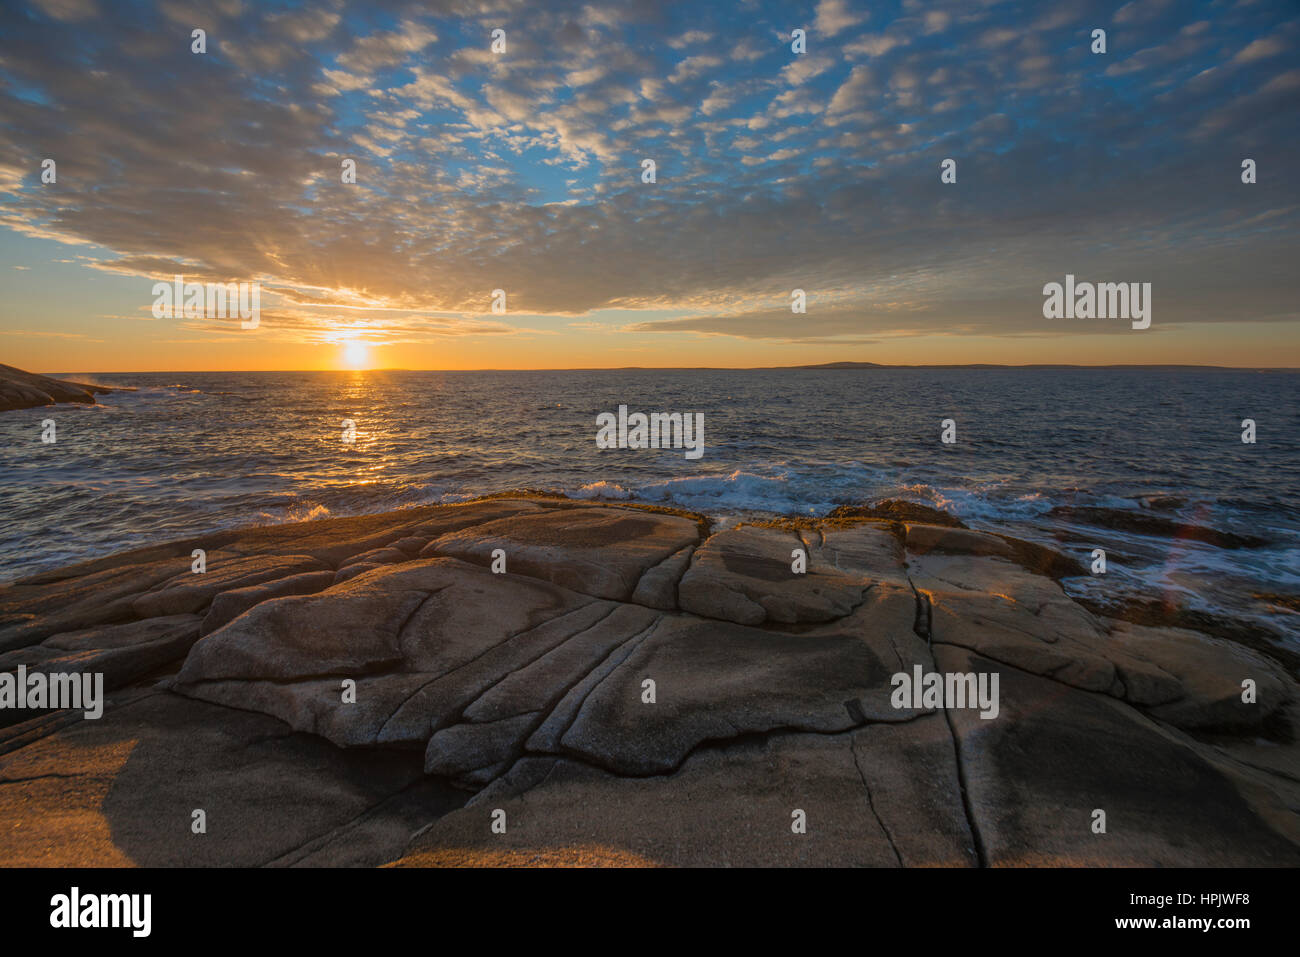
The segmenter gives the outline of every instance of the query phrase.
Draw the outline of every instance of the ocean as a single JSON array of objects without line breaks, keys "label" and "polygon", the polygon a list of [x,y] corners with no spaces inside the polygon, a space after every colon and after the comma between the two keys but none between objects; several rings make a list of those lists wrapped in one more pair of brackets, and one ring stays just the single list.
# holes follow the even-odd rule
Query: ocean
[{"label": "ocean", "polygon": [[[95,407],[63,405],[0,415],[0,581],[133,547],[240,525],[299,521],[466,499],[512,489],[554,490],[577,498],[666,504],[704,512],[726,523],[781,514],[821,515],[836,507],[898,497],[948,510],[974,528],[999,531],[1051,545],[1090,565],[1094,547],[1107,551],[1107,574],[1066,580],[1067,591],[1099,601],[1152,600],[1250,621],[1293,642],[1300,641],[1300,614],[1256,596],[1300,594],[1300,372],[1176,368],[882,368],[841,370],[639,370],[514,372],[58,373],[73,380],[137,387],[137,392],[106,394]],[[598,449],[596,417],[622,405],[632,412],[703,413],[705,454],[692,460],[680,449]],[[41,422],[53,418],[57,442],[41,443]],[[1242,419],[1256,421],[1256,442],[1242,442]],[[954,420],[956,442],[940,442],[944,419]],[[344,420],[355,422],[355,442],[343,442]]]}]

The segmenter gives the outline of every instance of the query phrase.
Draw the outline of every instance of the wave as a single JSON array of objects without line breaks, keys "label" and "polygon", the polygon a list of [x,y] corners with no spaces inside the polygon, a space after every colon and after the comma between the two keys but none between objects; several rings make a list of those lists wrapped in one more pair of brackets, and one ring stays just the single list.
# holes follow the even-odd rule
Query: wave
[{"label": "wave", "polygon": [[333,514],[329,508],[323,505],[309,502],[305,502],[285,507],[275,512],[262,510],[255,514],[255,524],[267,525],[288,524],[329,518]]},{"label": "wave", "polygon": [[682,477],[630,486],[604,480],[563,491],[574,498],[617,501],[634,499],[652,503],[669,504],[686,509],[705,512],[767,512],[776,514],[813,511],[826,512],[835,505],[829,501],[808,502],[798,482],[794,482],[789,474],[764,475],[742,470],[735,470],[725,474]]}]

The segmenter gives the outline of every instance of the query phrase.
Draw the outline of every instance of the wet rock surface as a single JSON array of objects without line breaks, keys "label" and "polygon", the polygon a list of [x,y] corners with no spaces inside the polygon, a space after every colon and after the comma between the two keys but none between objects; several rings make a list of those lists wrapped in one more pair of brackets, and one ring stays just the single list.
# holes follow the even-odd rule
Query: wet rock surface
[{"label": "wet rock surface", "polygon": [[[426,865],[485,864],[990,866],[1059,864],[1204,866],[1300,864],[1296,677],[1266,651],[1185,628],[1159,627],[1104,617],[1072,600],[1056,579],[1073,561],[1044,548],[898,510],[710,532],[700,515],[524,496],[223,533],[107,557],[0,587],[0,678],[24,671],[104,673],[107,699],[98,721],[71,709],[18,713],[0,732],[0,852],[12,864]],[[996,717],[948,694],[900,701],[895,675],[998,676]],[[193,810],[206,811],[207,834],[192,833]],[[206,572],[191,570],[194,548],[206,550]]]}]

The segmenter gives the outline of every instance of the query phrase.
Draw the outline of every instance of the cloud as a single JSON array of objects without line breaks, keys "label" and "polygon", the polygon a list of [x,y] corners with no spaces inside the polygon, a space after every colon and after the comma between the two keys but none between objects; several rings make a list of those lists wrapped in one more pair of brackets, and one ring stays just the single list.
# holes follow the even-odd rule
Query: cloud
[{"label": "cloud", "polygon": [[339,24],[341,17],[337,12],[321,9],[307,9],[267,15],[268,26],[277,33],[292,42],[302,44],[320,41],[329,35]]},{"label": "cloud", "polygon": [[409,56],[420,51],[437,40],[437,35],[425,26],[414,21],[405,21],[398,30],[381,32],[358,38],[352,48],[338,56],[338,63],[346,69],[364,73],[400,64]]},{"label": "cloud", "polygon": [[782,79],[791,86],[796,86],[820,75],[833,67],[836,62],[831,56],[806,54],[796,56],[781,72]]},{"label": "cloud", "polygon": [[725,62],[722,57],[712,54],[701,54],[688,57],[679,61],[669,78],[669,82],[679,84],[696,79],[722,66]]},{"label": "cloud", "polygon": [[1288,48],[1287,43],[1279,37],[1274,36],[1255,40],[1244,47],[1232,58],[1232,62],[1236,64],[1248,63],[1268,58],[1286,52]]},{"label": "cloud", "polygon": [[713,38],[711,33],[701,30],[689,30],[684,33],[667,41],[669,47],[679,50],[691,46],[707,43]]},{"label": "cloud", "polygon": [[373,78],[365,75],[354,75],[344,71],[325,68],[322,72],[332,90],[340,92],[369,89],[373,84]]},{"label": "cloud", "polygon": [[891,35],[866,35],[844,45],[843,52],[850,57],[865,56],[877,57],[882,56],[897,46],[903,45],[904,41],[899,37]]},{"label": "cloud", "polygon": [[832,114],[843,114],[863,109],[870,104],[877,88],[873,71],[865,65],[854,66],[844,82],[834,93],[828,106],[828,112]]},{"label": "cloud", "polygon": [[[1296,110],[1300,73],[1278,58],[1293,19],[1273,4],[1198,9],[1179,23],[1173,6],[1130,11],[1108,58],[1090,57],[1079,24],[1004,5],[936,7],[867,23],[864,9],[830,1],[817,5],[809,53],[795,58],[779,37],[793,26],[718,5],[677,18],[653,5],[536,4],[507,0],[491,14],[509,25],[509,53],[491,55],[476,3],[447,2],[445,17],[401,0],[282,10],[169,1],[163,14],[184,25],[196,9],[221,26],[215,50],[198,58],[183,44],[156,43],[145,14],[126,5],[93,23],[17,17],[1,37],[0,225],[22,237],[95,247],[99,271],[138,278],[144,303],[150,275],[262,281],[285,335],[323,335],[340,323],[407,338],[523,334],[513,321],[486,314],[491,289],[507,290],[511,313],[579,317],[603,308],[671,310],[685,315],[637,327],[640,334],[702,334],[820,343],[975,330],[1041,334],[1041,285],[1066,274],[1159,281],[1156,322],[1273,318],[1290,314],[1300,194],[1284,169],[1297,150]],[[808,318],[792,324],[787,299],[794,287],[810,291]],[[1260,160],[1260,185],[1240,185],[1237,153]],[[939,161],[958,158],[958,183],[940,183]],[[58,158],[58,184],[40,183],[40,161]],[[341,183],[341,158],[358,159],[357,183]],[[657,182],[641,183],[642,158],[657,160]]]},{"label": "cloud", "polygon": [[820,0],[816,8],[814,29],[819,36],[832,37],[847,29],[865,21],[869,15],[867,11],[853,11],[846,0]]},{"label": "cloud", "polygon": [[1133,0],[1119,8],[1116,12],[1113,19],[1115,23],[1123,25],[1143,23],[1151,20],[1160,15],[1169,4],[1171,0]]},{"label": "cloud", "polygon": [[732,47],[730,54],[731,60],[750,62],[760,59],[769,52],[754,37],[743,37]]},{"label": "cloud", "polygon": [[1122,76],[1129,73],[1192,60],[1197,54],[1211,46],[1215,41],[1209,30],[1209,21],[1198,21],[1184,26],[1166,42],[1141,49],[1130,57],[1108,67],[1106,71],[1106,76]]},{"label": "cloud", "polygon": [[938,10],[927,12],[924,16],[924,23],[925,25],[924,34],[929,35],[941,32],[947,29],[952,22],[952,18],[951,14],[945,11]]},{"label": "cloud", "polygon": [[60,21],[75,21],[100,15],[95,0],[36,0],[35,5],[44,13]]}]

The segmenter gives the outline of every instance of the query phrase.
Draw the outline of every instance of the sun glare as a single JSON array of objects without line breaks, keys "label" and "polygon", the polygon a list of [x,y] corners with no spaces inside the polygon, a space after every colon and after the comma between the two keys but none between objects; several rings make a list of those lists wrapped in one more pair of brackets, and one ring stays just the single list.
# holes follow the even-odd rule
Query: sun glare
[{"label": "sun glare", "polygon": [[343,353],[343,360],[346,367],[352,369],[364,369],[369,367],[369,350],[367,344],[358,340],[344,342]]}]

